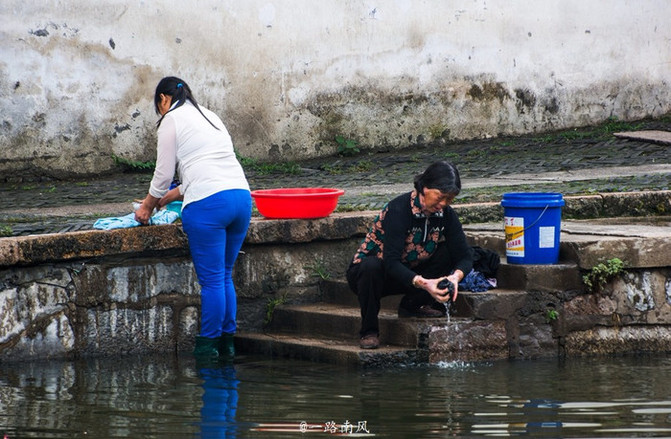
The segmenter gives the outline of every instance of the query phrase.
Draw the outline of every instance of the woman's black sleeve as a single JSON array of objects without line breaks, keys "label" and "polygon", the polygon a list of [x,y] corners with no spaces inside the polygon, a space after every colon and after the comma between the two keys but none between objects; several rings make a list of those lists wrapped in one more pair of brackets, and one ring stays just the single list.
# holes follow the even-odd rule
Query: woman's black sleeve
[{"label": "woman's black sleeve", "polygon": [[384,237],[383,262],[387,275],[404,285],[410,286],[416,273],[401,262],[406,240],[412,223],[412,217],[409,205],[409,199],[401,198],[389,203],[389,209],[383,221]]}]

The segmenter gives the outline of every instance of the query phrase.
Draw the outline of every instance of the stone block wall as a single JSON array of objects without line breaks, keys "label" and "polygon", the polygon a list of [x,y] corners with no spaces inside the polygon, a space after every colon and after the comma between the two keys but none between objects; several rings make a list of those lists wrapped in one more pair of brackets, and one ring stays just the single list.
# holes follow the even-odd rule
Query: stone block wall
[{"label": "stone block wall", "polygon": [[[90,231],[0,239],[0,362],[41,358],[107,355],[146,352],[189,351],[199,327],[200,303],[199,287],[188,252],[186,237],[178,224],[106,231]],[[238,327],[242,330],[262,330],[268,303],[281,298],[292,301],[317,301],[320,295],[317,285],[322,276],[342,276],[369,219],[369,214],[341,214],[318,220],[273,221],[254,219],[234,271],[239,307]]]},{"label": "stone block wall", "polygon": [[46,264],[34,267],[6,268],[0,271],[0,361],[41,357],[59,357],[120,354],[155,351],[169,351],[189,346],[197,331],[200,302],[198,284],[195,280],[191,263],[185,257],[171,260],[153,258],[119,261],[114,263],[94,261]]},{"label": "stone block wall", "polygon": [[671,351],[671,269],[666,267],[640,269],[630,268],[624,275],[612,281],[601,291],[593,294],[576,296],[565,302],[562,307],[564,316],[560,321],[557,329],[562,336],[562,344],[568,356],[610,353],[645,352],[664,352]]},{"label": "stone block wall", "polygon": [[[189,350],[198,329],[200,305],[199,289],[188,253],[185,235],[177,224],[108,231],[92,231],[0,239],[0,361]],[[579,256],[573,266],[582,273],[599,260],[622,255],[628,271],[598,293],[587,294],[576,286],[574,273],[568,290],[558,284],[554,290],[536,281],[516,287],[515,291],[492,290],[505,297],[497,303],[488,302],[487,296],[474,294],[473,321],[468,329],[470,349],[489,352],[491,357],[530,358],[545,356],[671,350],[671,260],[638,256],[636,250],[667,249],[671,242],[664,225],[652,227],[594,224],[579,222],[562,225],[563,255]],[[340,278],[375,212],[337,213],[319,220],[253,220],[234,275],[239,297],[239,329],[247,331],[261,331],[269,302],[284,298],[292,302],[319,301],[322,293],[317,285],[324,276]],[[448,351],[449,345],[443,345],[448,328],[436,328],[428,343],[436,353]],[[501,232],[467,227],[468,236],[490,242]],[[488,335],[505,333],[507,348],[503,350]],[[556,321],[546,322],[546,309],[550,303],[559,312]],[[451,340],[464,346],[464,338]]]}]

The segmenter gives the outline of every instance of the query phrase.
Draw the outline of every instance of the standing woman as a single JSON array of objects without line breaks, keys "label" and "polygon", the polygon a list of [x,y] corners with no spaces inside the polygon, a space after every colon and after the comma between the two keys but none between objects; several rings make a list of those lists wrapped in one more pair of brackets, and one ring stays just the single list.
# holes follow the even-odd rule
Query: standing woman
[{"label": "standing woman", "polygon": [[[157,124],[158,141],[156,166],[148,194],[135,214],[137,222],[147,224],[154,208],[164,206],[173,201],[183,199],[182,224],[187,235],[192,259],[201,288],[201,327],[195,343],[194,354],[197,358],[232,360],[235,354],[233,336],[236,330],[237,299],[232,277],[233,267],[250,223],[252,204],[249,186],[241,166],[236,158],[231,138],[220,118],[209,110],[198,105],[187,83],[177,77],[165,77],[157,85],[154,98],[156,112],[161,116]],[[182,184],[173,189],[168,190],[175,174],[176,168]]]}]

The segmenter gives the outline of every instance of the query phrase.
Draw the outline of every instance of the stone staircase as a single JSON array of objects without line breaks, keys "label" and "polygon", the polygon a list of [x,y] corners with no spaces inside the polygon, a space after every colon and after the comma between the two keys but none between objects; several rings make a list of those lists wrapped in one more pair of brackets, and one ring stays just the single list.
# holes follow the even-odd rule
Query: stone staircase
[{"label": "stone staircase", "polygon": [[[570,262],[553,265],[508,265],[503,258],[497,277],[498,287],[485,292],[461,292],[453,305],[450,318],[426,319],[397,317],[397,309],[401,296],[383,297],[380,318],[380,348],[373,350],[361,350],[358,345],[358,331],[360,327],[360,314],[357,299],[343,279],[321,281],[319,285],[321,302],[304,304],[280,305],[274,309],[272,321],[263,333],[239,333],[236,337],[236,345],[239,353],[250,353],[328,363],[354,367],[371,367],[433,363],[444,361],[473,361],[509,358],[511,346],[506,325],[514,325],[518,311],[539,299],[538,294],[558,292],[557,284],[561,290],[582,288],[578,266]],[[472,239],[474,245],[485,247],[486,239]],[[550,296],[544,305],[553,306],[554,297]],[[529,297],[529,291],[535,292],[533,298]]]},{"label": "stone staircase", "polygon": [[[525,359],[563,355],[583,355],[668,349],[664,334],[671,331],[671,306],[665,302],[671,292],[664,285],[671,285],[671,237],[667,222],[623,220],[566,222],[561,226],[560,263],[551,265],[526,265],[508,264],[503,257],[497,276],[498,287],[485,292],[460,292],[449,323],[446,318],[432,319],[398,318],[396,310],[401,296],[384,297],[380,317],[381,347],[376,350],[363,350],[358,347],[359,310],[356,298],[342,279],[323,281],[319,284],[318,303],[280,305],[275,309],[272,322],[263,332],[237,333],[236,344],[239,353],[251,353],[360,367],[428,363],[433,364],[443,361],[477,361],[513,358]],[[582,275],[593,266],[612,257],[622,258],[628,271],[605,294],[585,294]],[[498,224],[480,224],[464,227],[471,245],[493,249],[503,256],[505,242]],[[548,319],[548,311],[557,309],[557,320]],[[657,306],[641,310],[641,303],[653,303]]]}]

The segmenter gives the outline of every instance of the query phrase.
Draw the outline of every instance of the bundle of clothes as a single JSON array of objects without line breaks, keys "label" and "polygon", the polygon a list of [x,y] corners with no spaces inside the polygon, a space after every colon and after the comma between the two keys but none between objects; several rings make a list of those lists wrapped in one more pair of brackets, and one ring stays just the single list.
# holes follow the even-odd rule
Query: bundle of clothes
[{"label": "bundle of clothes", "polygon": [[[107,230],[136,227],[140,226],[142,224],[135,220],[135,213],[131,213],[120,217],[113,217],[101,218],[95,221],[93,228],[101,230]],[[161,225],[173,223],[180,217],[180,213],[165,209],[157,211],[150,219],[148,224],[153,225]]]},{"label": "bundle of clothes", "polygon": [[463,291],[480,292],[486,291],[492,288],[496,288],[497,284],[496,276],[500,263],[500,256],[495,251],[476,246],[472,247],[473,255],[473,268],[462,280],[459,284],[459,289]]}]

